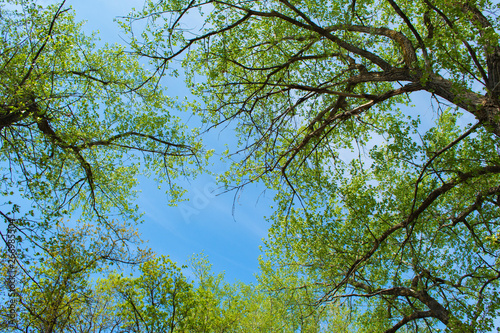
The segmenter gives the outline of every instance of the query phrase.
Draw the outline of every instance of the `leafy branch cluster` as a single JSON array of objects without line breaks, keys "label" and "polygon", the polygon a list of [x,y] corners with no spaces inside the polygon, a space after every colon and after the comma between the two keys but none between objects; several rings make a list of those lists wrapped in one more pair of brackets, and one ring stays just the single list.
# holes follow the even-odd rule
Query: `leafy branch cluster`
[{"label": "leafy branch cluster", "polygon": [[[204,162],[202,145],[168,110],[176,105],[157,86],[164,74],[177,74],[170,63],[180,59],[186,71],[187,84],[202,103],[187,104],[211,131],[230,124],[236,129],[238,147],[223,157],[233,160],[230,170],[218,178],[228,191],[258,181],[276,192],[276,204],[257,287],[238,285],[217,287],[222,278],[207,275],[205,263],[193,285],[168,258],[142,259],[141,276],[126,278],[111,274],[104,284],[117,321],[105,319],[107,331],[234,331],[271,330],[315,332],[325,330],[433,332],[440,328],[453,332],[491,332],[499,313],[500,157],[500,83],[499,4],[486,0],[422,0],[410,2],[383,0],[295,1],[289,0],[147,0],[142,8],[121,19],[120,25],[130,36],[129,50],[117,45],[96,50],[91,39],[80,35],[63,3],[43,9],[28,1],[15,2],[22,12],[2,7],[1,46],[0,126],[4,197],[20,193],[35,205],[33,215],[44,216],[36,228],[35,218],[18,218],[19,232],[40,234],[37,228],[49,229],[65,209],[104,225],[118,243],[103,242],[92,253],[105,253],[94,258],[105,261],[108,248],[128,259],[121,242],[133,239],[129,226],[116,228],[107,215],[119,211],[124,217],[137,218],[130,201],[140,161],[162,179],[172,179],[172,193],[179,194],[173,178],[193,175]],[[68,327],[73,312],[66,305],[46,319],[24,319]],[[409,104],[424,96],[430,100],[432,118]],[[137,59],[148,59],[153,72],[142,70]],[[186,29],[192,19],[205,22],[201,28]],[[48,254],[52,245],[44,235],[39,241]],[[43,263],[33,267],[42,276]],[[2,212],[6,221],[12,221],[12,215]],[[85,296],[98,304],[99,297]]]},{"label": "leafy branch cluster", "polygon": [[[160,69],[172,59],[182,56],[192,90],[203,100],[204,106],[196,110],[211,129],[232,122],[238,134],[240,148],[227,154],[234,162],[230,171],[219,177],[228,189],[239,189],[249,183],[259,181],[276,191],[277,206],[266,247],[267,273],[272,276],[270,288],[276,290],[299,290],[306,287],[313,296],[309,305],[321,308],[335,301],[350,301],[361,331],[431,331],[443,327],[456,332],[485,332],[491,329],[499,307],[497,292],[500,275],[498,256],[499,204],[500,62],[498,4],[487,1],[452,1],[428,0],[405,2],[391,0],[329,1],[196,1],[148,1],[143,11],[124,19],[125,28],[145,20],[146,32],[156,32],[147,43],[132,36],[136,54],[147,57]],[[437,104],[432,119],[420,119],[422,112],[408,107],[417,92],[424,93]],[[204,13],[205,25],[200,31],[187,31],[180,22],[197,11]],[[283,284],[293,278],[302,282]]]}]

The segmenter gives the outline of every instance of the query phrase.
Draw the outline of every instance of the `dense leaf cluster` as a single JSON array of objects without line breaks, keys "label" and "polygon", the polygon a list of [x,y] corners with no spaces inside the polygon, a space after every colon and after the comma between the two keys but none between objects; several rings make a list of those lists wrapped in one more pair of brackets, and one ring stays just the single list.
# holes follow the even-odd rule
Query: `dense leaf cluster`
[{"label": "dense leaf cluster", "polygon": [[[143,11],[129,17],[126,26],[145,19],[147,41],[134,38],[135,53],[147,56],[161,69],[168,60],[183,55],[190,85],[205,103],[198,113],[211,127],[233,121],[239,135],[239,150],[227,153],[237,162],[220,180],[231,189],[259,180],[277,192],[275,213],[266,252],[266,273],[276,277],[267,279],[271,290],[308,290],[310,303],[319,309],[333,302],[350,303],[360,331],[434,330],[445,328],[457,332],[488,332],[498,315],[500,179],[499,139],[500,133],[500,58],[498,4],[480,0],[425,0],[408,2],[391,0],[301,1],[281,0],[267,1],[149,1]],[[419,118],[426,113],[407,107],[418,92],[425,93],[432,107],[432,117]],[[206,23],[200,31],[184,30],[183,21],[199,10]],[[207,79],[199,83],[199,74]]]},{"label": "dense leaf cluster", "polygon": [[[78,331],[75,325],[97,323],[91,330],[142,332],[299,331],[420,332],[490,332],[499,313],[500,247],[500,83],[499,4],[484,0],[345,0],[335,1],[247,0],[147,0],[144,6],[119,22],[130,35],[131,58],[120,45],[96,49],[89,38],[81,36],[63,4],[42,8],[26,0],[2,6],[1,36],[0,135],[5,197],[21,194],[34,203],[46,229],[63,210],[80,210],[84,216],[109,227],[95,236],[112,231],[119,243],[97,242],[96,248],[66,253],[59,243],[43,237],[44,253],[58,253],[31,268],[39,280],[23,282],[25,297],[23,324],[44,331]],[[211,129],[231,123],[238,135],[238,150],[226,152],[233,162],[230,170],[218,178],[227,189],[238,189],[257,180],[278,193],[258,287],[224,284],[221,277],[210,275],[207,263],[193,264],[196,274],[192,282],[165,256],[142,263],[139,275],[128,277],[112,274],[95,285],[86,284],[85,275],[104,269],[108,248],[128,259],[126,244],[136,236],[128,227],[113,226],[107,215],[118,210],[129,218],[135,216],[129,200],[139,168],[137,151],[143,153],[145,165],[161,178],[182,175],[201,148],[167,110],[174,104],[155,86],[175,59],[182,59],[189,85],[202,102],[186,105]],[[96,233],[82,225],[78,230],[54,229],[58,239],[70,247],[77,232]],[[410,104],[424,95],[431,112],[414,109]],[[152,75],[140,68],[136,57],[146,57],[155,70]],[[16,219],[19,230],[37,231],[30,219]],[[191,19],[205,21],[200,29],[185,29]],[[55,310],[38,313],[30,309],[33,304]],[[69,266],[62,265],[57,255],[67,255]],[[7,222],[14,221],[13,215],[1,212]]]}]

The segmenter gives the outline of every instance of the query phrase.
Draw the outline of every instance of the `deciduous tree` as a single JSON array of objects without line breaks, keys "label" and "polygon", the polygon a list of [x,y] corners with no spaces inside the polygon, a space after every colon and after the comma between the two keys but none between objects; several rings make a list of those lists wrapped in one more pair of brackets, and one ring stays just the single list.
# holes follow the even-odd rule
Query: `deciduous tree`
[{"label": "deciduous tree", "polygon": [[[4,200],[1,213],[3,221],[14,224],[17,236],[26,241],[20,247],[27,248],[43,238],[60,216],[69,216],[72,211],[91,223],[115,232],[118,240],[120,232],[110,220],[109,215],[121,216],[122,226],[137,221],[140,215],[132,201],[138,172],[155,173],[163,180],[189,174],[199,166],[197,158],[200,145],[185,133],[185,128],[171,111],[175,106],[173,100],[165,96],[157,81],[141,66],[137,58],[126,54],[123,47],[117,45],[95,46],[95,37],[86,36],[81,30],[82,24],[74,22],[73,13],[65,1],[44,7],[30,0],[0,2],[0,108],[0,166],[2,178],[1,191]],[[174,198],[180,193],[172,182],[171,193]]]},{"label": "deciduous tree", "polygon": [[[8,324],[9,304],[2,304],[2,331],[9,332],[77,332],[81,331],[96,332],[108,329],[111,333],[116,321],[110,318],[112,306],[106,309],[106,302],[110,303],[110,299],[102,299],[103,295],[99,295],[99,287],[92,282],[91,276],[106,274],[110,265],[118,263],[137,263],[147,260],[150,256],[149,252],[130,253],[128,246],[131,243],[137,243],[138,234],[135,230],[122,229],[115,233],[108,230],[97,228],[93,224],[84,223],[72,228],[65,226],[61,221],[53,227],[51,236],[47,235],[42,243],[37,243],[36,253],[29,256],[31,261],[21,260],[26,263],[19,268],[16,283],[16,317],[12,324]],[[121,236],[120,240],[115,239],[117,234]],[[123,226],[113,225],[118,228]]]},{"label": "deciduous tree", "polygon": [[[0,117],[2,193],[6,201],[22,206],[33,202],[33,207],[23,207],[15,215],[19,220],[21,212],[31,212],[45,225],[52,223],[54,218],[77,209],[80,215],[104,224],[110,214],[120,214],[126,219],[138,219],[137,209],[131,202],[138,172],[156,173],[162,181],[191,173],[188,163],[197,163],[196,156],[201,146],[185,133],[185,128],[171,110],[175,108],[173,100],[165,96],[157,81],[145,70],[136,57],[128,56],[121,45],[109,45],[99,48],[95,46],[95,38],[87,36],[80,31],[82,24],[74,22],[72,10],[64,2],[44,7],[31,0],[1,2],[0,38],[1,52],[0,64],[2,81],[0,89]],[[180,194],[177,187],[171,182],[173,196]],[[20,219],[18,227],[24,227]],[[16,200],[20,196],[26,200]]]},{"label": "deciduous tree", "polygon": [[[65,1],[43,6],[34,0],[2,1],[0,5],[0,192],[2,197],[0,217],[15,235],[18,254],[5,253],[17,267],[18,288],[28,279],[41,289],[48,290],[60,280],[75,274],[73,267],[61,267],[60,259],[47,269],[60,271],[61,276],[46,279],[44,268],[34,265],[39,258],[63,256],[66,244],[63,238],[54,238],[55,225],[61,218],[86,221],[83,231],[92,231],[108,239],[97,241],[111,251],[98,260],[137,263],[144,259],[139,255],[126,252],[122,245],[139,239],[125,235],[142,216],[133,202],[138,173],[158,176],[158,181],[166,181],[170,187],[170,199],[175,200],[182,193],[174,181],[175,177],[193,175],[203,162],[200,142],[186,128],[174,113],[177,108],[174,100],[166,96],[156,77],[142,66],[137,57],[127,54],[123,46],[117,45],[96,46],[97,37],[84,35],[81,23],[75,22],[73,11]],[[39,321],[56,325],[55,319],[66,315],[67,305],[54,312],[44,310],[45,293],[27,302],[34,287],[19,297],[25,308],[54,318],[48,318]],[[6,244],[11,235],[7,236],[2,228],[2,237]],[[11,269],[4,260],[2,269]],[[78,245],[72,244],[72,249],[78,249]],[[56,247],[61,253],[52,253]]]},{"label": "deciduous tree", "polygon": [[[307,275],[306,285],[290,288],[307,288],[315,295],[313,304],[319,306],[338,300],[346,300],[363,310],[358,326],[392,333],[404,328],[409,331],[432,331],[444,327],[453,332],[483,332],[491,330],[500,305],[498,294],[499,279],[500,149],[500,58],[498,4],[482,0],[425,0],[413,1],[379,0],[302,1],[280,0],[258,1],[181,0],[177,1],[148,1],[143,10],[132,14],[123,23],[123,27],[134,29],[134,22],[146,20],[142,38],[132,38],[131,45],[139,55],[149,57],[160,71],[173,59],[182,57],[192,89],[204,102],[196,111],[211,127],[231,122],[239,135],[239,150],[232,155],[235,161],[230,172],[220,178],[231,189],[259,180],[277,192],[277,206],[267,246],[267,256],[278,274],[289,272],[298,277]],[[200,30],[186,28],[198,9],[205,24]],[[432,111],[427,113],[409,106],[413,99],[424,100]]]}]

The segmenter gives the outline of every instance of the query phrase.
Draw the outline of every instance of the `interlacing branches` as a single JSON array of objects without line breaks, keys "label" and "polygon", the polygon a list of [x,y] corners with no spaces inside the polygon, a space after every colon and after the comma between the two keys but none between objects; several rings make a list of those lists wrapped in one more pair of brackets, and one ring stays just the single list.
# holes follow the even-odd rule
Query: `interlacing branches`
[{"label": "interlacing branches", "polygon": [[[148,19],[142,40],[133,35],[131,45],[138,55],[148,57],[161,70],[173,59],[182,57],[194,92],[203,99],[205,107],[196,111],[207,121],[209,129],[235,121],[240,145],[229,157],[234,157],[233,169],[222,178],[228,188],[239,188],[258,179],[277,192],[278,207],[271,232],[268,255],[278,271],[300,266],[317,298],[315,305],[321,307],[335,299],[364,298],[371,315],[380,322],[379,330],[394,332],[401,328],[432,330],[442,324],[457,332],[486,331],[499,306],[492,291],[498,284],[498,248],[495,238],[499,231],[498,176],[500,165],[497,151],[500,131],[498,7],[485,1],[448,1],[426,0],[410,3],[390,0],[370,1],[276,1],[210,1],[148,2],[143,11],[124,19],[123,25],[131,29],[137,21]],[[398,106],[411,101],[416,92],[426,93],[439,103],[433,119],[417,119],[423,111],[410,109],[400,112]],[[199,30],[183,30],[182,19],[208,7],[205,25]],[[342,158],[347,149],[358,154],[356,158]],[[468,125],[458,110],[465,112],[475,125]],[[200,73],[207,79],[198,83]]]},{"label": "interlacing branches", "polygon": [[[174,202],[182,193],[173,180],[180,176],[194,176],[204,163],[201,141],[173,114],[178,107],[158,86],[151,73],[141,67],[137,58],[127,54],[122,46],[114,45],[96,48],[94,39],[81,33],[81,24],[74,21],[74,13],[65,1],[44,7],[34,1],[0,1],[0,171],[2,179],[0,192],[3,198],[0,220],[15,224],[17,249],[22,252],[17,259],[19,279],[32,286],[39,285],[41,294],[55,285],[43,286],[43,274],[35,263],[45,259],[61,269],[60,283],[82,276],[110,264],[136,264],[145,260],[148,255],[134,247],[141,243],[130,223],[140,220],[141,214],[133,203],[138,174],[148,172],[169,183],[169,191]],[[56,330],[56,323],[72,315],[70,311],[74,298],[53,300],[65,310],[36,308],[38,303],[50,307],[49,301],[25,299],[20,291],[20,306],[37,317],[44,311],[55,317],[45,319],[48,332]],[[62,237],[51,238],[62,219],[87,221],[66,234],[80,234],[81,238],[72,238],[70,244],[64,244]],[[65,245],[84,251],[86,242],[95,242],[91,251],[58,257],[54,252],[63,251]],[[29,324],[24,320],[16,324],[28,331]],[[62,267],[64,260],[73,260],[74,266]],[[93,232],[96,238],[90,240],[85,237]]]}]

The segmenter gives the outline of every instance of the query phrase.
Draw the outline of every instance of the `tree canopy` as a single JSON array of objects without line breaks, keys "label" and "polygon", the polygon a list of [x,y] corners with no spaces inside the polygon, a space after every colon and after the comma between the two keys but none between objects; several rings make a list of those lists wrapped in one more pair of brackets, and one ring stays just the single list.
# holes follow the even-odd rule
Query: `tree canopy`
[{"label": "tree canopy", "polygon": [[[81,24],[73,22],[73,13],[64,1],[43,8],[34,1],[2,1],[0,9],[0,74],[2,78],[0,88],[0,152],[3,202],[1,214],[6,221],[14,221],[18,236],[36,241],[36,235],[42,236],[60,217],[86,220],[113,229],[112,216],[126,224],[137,220],[140,216],[133,201],[138,172],[156,174],[163,182],[194,173],[203,160],[200,143],[171,112],[176,106],[153,77],[139,62],[137,58],[126,54],[123,46],[115,45],[96,47],[95,37],[82,34]],[[171,194],[174,199],[180,194],[179,188],[171,181]],[[114,228],[117,235],[121,228]]]},{"label": "tree canopy", "polygon": [[[218,1],[181,0],[175,1],[147,1],[145,7],[121,21],[123,26],[133,32],[137,22],[142,34],[133,33],[131,44],[137,55],[146,56],[161,71],[171,59],[182,58],[192,90],[204,102],[194,110],[212,128],[232,121],[239,137],[239,149],[226,153],[235,161],[230,171],[219,178],[230,189],[236,189],[259,180],[278,192],[263,268],[272,278],[263,279],[276,290],[308,290],[311,305],[320,308],[336,302],[352,306],[352,320],[361,331],[433,331],[444,328],[454,332],[486,332],[492,329],[499,310],[499,282],[500,144],[500,59],[498,3],[479,0],[423,0],[408,2],[393,0],[299,1],[283,0],[255,1]],[[410,106],[414,98],[425,99],[432,110],[432,116]],[[204,21],[203,29],[190,29],[189,21],[198,14]]]},{"label": "tree canopy", "polygon": [[[190,132],[172,111],[177,109],[174,99],[168,97],[156,78],[141,65],[138,58],[130,55],[119,45],[96,46],[97,37],[83,34],[82,23],[74,22],[74,13],[65,1],[43,6],[32,0],[0,1],[0,164],[1,190],[0,215],[11,234],[0,234],[7,245],[15,237],[14,250],[2,252],[2,272],[11,274],[17,266],[15,289],[18,309],[24,307],[43,324],[44,332],[49,332],[59,320],[69,314],[68,307],[58,307],[65,293],[78,294],[87,288],[85,278],[110,263],[141,263],[151,255],[147,250],[133,250],[141,243],[134,227],[141,217],[134,202],[138,174],[152,174],[170,185],[170,199],[175,201],[182,193],[174,181],[178,176],[194,175],[203,163],[205,157],[195,131]],[[29,281],[42,290],[51,290],[47,308],[41,305],[45,301],[25,288]],[[46,268],[39,266],[43,260],[54,263]],[[69,250],[73,251],[73,260],[66,261]],[[65,284],[71,280],[78,285]]]},{"label": "tree canopy", "polygon": [[[499,3],[479,0],[341,0],[337,1],[245,0],[146,0],[144,7],[119,21],[130,37],[129,46],[111,45],[96,47],[94,36],[85,36],[65,1],[42,7],[33,0],[0,1],[0,163],[3,201],[0,214],[16,235],[23,253],[2,252],[2,275],[9,276],[14,272],[7,259],[19,268],[14,288],[5,282],[5,289],[16,293],[19,311],[15,322],[2,321],[2,329],[23,332],[214,332],[325,331],[376,332],[490,332],[498,325],[500,264],[500,86]],[[137,174],[143,171],[169,183],[173,201],[182,193],[174,178],[199,173],[206,157],[196,129],[190,132],[170,110],[181,107],[164,93],[161,84],[163,75],[178,75],[172,60],[182,60],[188,84],[199,100],[183,106],[201,118],[209,131],[228,125],[237,132],[238,147],[222,157],[233,161],[230,170],[218,177],[227,190],[236,190],[257,181],[276,192],[276,203],[257,286],[223,282],[223,274],[213,274],[205,257],[194,258],[189,267],[178,267],[171,259],[128,246],[140,241],[133,224],[141,217],[133,203]],[[112,271],[112,263],[139,263],[137,274],[128,276]],[[429,104],[429,112],[410,106],[417,100]],[[0,315],[8,319],[9,308],[3,304]],[[190,22],[204,21],[202,28],[190,28]],[[7,245],[10,237],[1,233]]]}]

